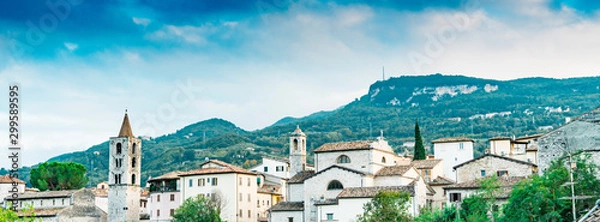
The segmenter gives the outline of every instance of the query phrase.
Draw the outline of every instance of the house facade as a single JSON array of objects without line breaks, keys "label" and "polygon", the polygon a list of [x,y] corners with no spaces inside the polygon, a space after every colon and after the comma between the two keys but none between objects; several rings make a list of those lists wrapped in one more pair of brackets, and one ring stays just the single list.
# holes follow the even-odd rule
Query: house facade
[{"label": "house facade", "polygon": [[460,137],[458,138],[442,138],[432,141],[434,147],[434,151],[435,159],[442,159],[443,161],[444,176],[453,180],[457,180],[453,167],[459,164],[470,160],[474,158],[473,147],[474,140],[467,138]]},{"label": "house facade", "polygon": [[504,176],[525,177],[535,173],[537,173],[537,165],[531,163],[507,157],[488,153],[484,155],[458,165],[454,167],[458,178],[457,182],[460,183],[472,180],[476,180],[491,176],[496,176],[500,177]]},{"label": "house facade", "polygon": [[171,221],[175,210],[182,204],[180,189],[181,183],[179,174],[183,172],[175,171],[151,179],[147,181],[150,185],[149,194],[147,201],[147,211],[149,214],[151,221]]},{"label": "house facade", "polygon": [[290,179],[289,172],[289,161],[287,160],[279,160],[275,158],[265,157],[262,158],[262,163],[257,166],[250,169],[250,171],[260,173],[264,173],[272,175],[278,177],[286,179]]}]

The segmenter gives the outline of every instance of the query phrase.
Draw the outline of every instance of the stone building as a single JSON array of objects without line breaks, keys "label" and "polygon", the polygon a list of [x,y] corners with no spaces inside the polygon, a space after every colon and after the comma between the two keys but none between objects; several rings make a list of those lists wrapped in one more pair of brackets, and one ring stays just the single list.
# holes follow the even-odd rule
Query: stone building
[{"label": "stone building", "polygon": [[[95,195],[91,189],[82,189],[80,190],[54,191],[36,192],[27,192],[20,194],[17,199],[20,203],[19,208],[19,216],[30,216],[30,212],[22,212],[22,209],[27,209],[31,206],[37,218],[44,222],[69,222],[76,221],[99,222],[107,222],[107,214],[95,205]],[[12,197],[4,199],[7,201],[13,201]]]},{"label": "stone building", "polygon": [[[468,197],[479,192],[481,187],[480,185],[480,181],[486,178],[479,178],[481,179],[470,180],[462,182],[447,186],[443,188],[446,195],[448,204],[457,203],[455,202],[461,203],[463,199]],[[506,203],[515,184],[516,184],[522,180],[526,179],[526,177],[503,176],[498,178],[499,184],[499,191],[496,197],[495,195],[497,205],[501,205]]]},{"label": "stone building", "polygon": [[449,185],[454,184],[455,181],[444,176],[443,160],[439,159],[427,159],[425,160],[418,160],[411,162],[412,166],[419,171],[424,180],[435,192],[430,204],[433,207],[442,208],[444,203],[446,202],[446,197],[444,196],[443,187]]},{"label": "stone building", "polygon": [[490,146],[487,152],[500,156],[504,156],[519,160],[536,164],[538,164],[537,151],[537,144],[536,146],[537,138],[542,135],[535,135],[533,136],[529,136],[517,138],[513,139],[508,137],[496,137],[489,140]]},{"label": "stone building", "polygon": [[494,175],[499,176],[508,176],[525,177],[535,173],[537,173],[537,165],[531,163],[507,157],[488,153],[484,155],[458,165],[454,167],[458,179],[456,183],[461,183],[466,181],[475,180]]},{"label": "stone building", "polygon": [[550,132],[545,134],[538,138],[538,150],[540,173],[544,172],[550,165],[552,161],[559,158],[566,157],[569,152],[573,154],[579,153],[583,153],[591,155],[590,158],[595,164],[600,165],[600,108],[598,108],[589,112],[558,128]]},{"label": "stone building", "polygon": [[181,183],[179,174],[183,172],[175,171],[151,179],[147,181],[150,185],[148,203],[148,210],[151,221],[170,221],[174,212],[182,203],[181,195],[180,191]]},{"label": "stone building", "polygon": [[109,180],[108,203],[108,213],[109,221],[139,221],[140,217],[140,193],[141,163],[142,143],[140,139],[133,136],[131,127],[127,113],[125,114],[121,128],[117,137],[111,137],[109,144],[109,172],[108,176]]}]

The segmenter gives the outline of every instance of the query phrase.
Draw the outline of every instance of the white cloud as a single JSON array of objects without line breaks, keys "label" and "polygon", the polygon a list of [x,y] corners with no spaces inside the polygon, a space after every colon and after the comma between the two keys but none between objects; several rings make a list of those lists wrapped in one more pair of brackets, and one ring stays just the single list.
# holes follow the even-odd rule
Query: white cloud
[{"label": "white cloud", "polygon": [[71,52],[75,50],[79,47],[77,44],[73,43],[65,42],[64,45],[67,49]]},{"label": "white cloud", "polygon": [[151,20],[146,18],[141,18],[133,17],[132,19],[135,24],[144,26],[144,27],[148,26],[151,22]]}]

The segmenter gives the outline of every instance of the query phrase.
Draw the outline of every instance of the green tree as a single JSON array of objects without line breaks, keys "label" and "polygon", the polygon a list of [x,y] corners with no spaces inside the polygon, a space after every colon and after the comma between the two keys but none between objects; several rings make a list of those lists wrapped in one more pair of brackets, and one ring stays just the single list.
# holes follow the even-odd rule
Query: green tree
[{"label": "green tree", "polygon": [[32,206],[28,204],[28,207],[21,210],[24,216],[23,217],[19,217],[18,213],[10,209],[11,207],[9,202],[9,206],[5,209],[0,207],[0,221],[4,221],[9,222],[7,221],[20,222],[37,222],[42,220],[40,219],[35,217],[35,212]]},{"label": "green tree", "polygon": [[187,198],[184,202],[180,207],[175,210],[175,215],[174,213],[172,222],[196,222],[200,221],[205,222],[221,222],[222,220],[220,217],[220,207],[217,201],[207,199],[202,196],[196,196],[198,197]]},{"label": "green tree", "polygon": [[438,208],[431,209],[427,208],[422,208],[420,213],[418,217],[415,218],[415,222],[460,222],[464,221],[457,218],[457,214],[456,207],[452,204],[453,205],[448,205],[442,209]]},{"label": "green tree", "polygon": [[407,203],[409,202],[410,196],[407,192],[391,191],[383,191],[379,191],[371,201],[367,203],[363,206],[364,213],[358,217],[358,222],[377,222],[381,221],[392,222],[397,222],[412,221],[411,217],[408,213],[408,208]]},{"label": "green tree", "polygon": [[37,187],[40,191],[53,190],[51,191],[62,190],[66,190],[79,189],[85,186],[88,180],[86,174],[86,168],[81,164],[73,162],[45,162],[30,171],[30,181],[33,187]]},{"label": "green tree", "polygon": [[414,155],[413,160],[425,160],[426,158],[426,152],[424,147],[422,138],[420,132],[420,128],[418,122],[418,120],[416,120],[415,129],[415,140]]},{"label": "green tree", "polygon": [[[515,186],[507,203],[503,210],[503,221],[509,221],[525,222],[530,221],[572,221],[571,200],[560,198],[571,197],[570,186],[562,186],[569,181],[569,171],[565,165],[564,159],[559,159],[553,162],[546,172],[542,176],[534,175],[529,180],[522,181]],[[600,190],[597,189],[600,184],[600,180],[595,177],[598,173],[598,166],[589,161],[590,156],[583,154],[573,155],[577,167],[573,171],[574,181],[576,181],[575,190],[577,196],[590,196],[593,198],[580,200],[576,201],[576,207],[579,211],[577,217],[580,218],[582,212],[593,207],[595,201],[600,195]]]}]

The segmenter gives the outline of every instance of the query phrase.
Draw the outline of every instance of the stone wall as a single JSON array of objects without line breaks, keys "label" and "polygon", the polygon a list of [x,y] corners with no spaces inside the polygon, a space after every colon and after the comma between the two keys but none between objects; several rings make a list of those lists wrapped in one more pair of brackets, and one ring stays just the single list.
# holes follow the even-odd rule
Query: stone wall
[{"label": "stone wall", "polygon": [[[549,167],[551,162],[556,159],[567,155],[565,151],[577,152],[582,150],[589,151],[587,152],[596,157],[600,151],[600,125],[595,123],[578,120],[569,123],[557,129],[542,136],[538,140],[538,153],[540,173],[542,173]],[[596,164],[600,164],[600,159],[596,158],[591,158]]]},{"label": "stone wall", "polygon": [[[497,171],[502,170],[508,170],[508,176],[528,176],[532,174],[534,170],[534,166],[530,165],[489,155],[488,155],[481,158],[457,168],[456,170],[458,182],[463,182],[476,179],[479,179],[485,176],[497,175]],[[486,175],[481,175],[481,170],[485,170]]]}]

